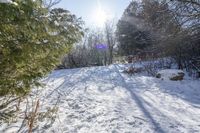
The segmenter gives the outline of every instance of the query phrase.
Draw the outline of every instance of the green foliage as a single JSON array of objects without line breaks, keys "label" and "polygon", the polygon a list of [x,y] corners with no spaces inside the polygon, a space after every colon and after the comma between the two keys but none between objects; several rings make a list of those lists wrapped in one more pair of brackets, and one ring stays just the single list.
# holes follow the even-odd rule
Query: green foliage
[{"label": "green foliage", "polygon": [[124,55],[128,55],[135,54],[135,53],[137,50],[141,50],[151,45],[151,40],[147,31],[143,31],[139,29],[134,25],[122,20],[121,19],[118,23],[117,28],[117,36],[119,43],[119,50],[120,54]]},{"label": "green foliage", "polygon": [[[42,0],[16,0],[17,5],[5,3],[0,3],[0,96],[9,95],[9,94],[18,95],[24,95],[28,93],[32,87],[40,85],[38,80],[50,71],[55,68],[55,67],[59,61],[61,56],[70,50],[71,46],[80,39],[82,33],[80,25],[81,24],[79,19],[72,15],[66,10],[61,11],[66,14],[61,16],[57,14],[50,14],[48,10],[42,6]],[[56,19],[62,20],[62,24],[59,25],[55,23]]]},{"label": "green foliage", "polygon": [[170,11],[169,5],[165,2],[167,1],[149,0],[143,0],[139,1],[132,1],[127,8],[124,13],[122,19],[118,22],[117,31],[118,29],[117,36],[119,43],[119,49],[122,54],[129,55],[137,52],[134,51],[139,51],[143,50],[147,48],[148,50],[153,51],[156,43],[157,44],[162,43],[165,38],[166,38],[173,35],[180,30],[180,27],[178,21],[171,10]]}]

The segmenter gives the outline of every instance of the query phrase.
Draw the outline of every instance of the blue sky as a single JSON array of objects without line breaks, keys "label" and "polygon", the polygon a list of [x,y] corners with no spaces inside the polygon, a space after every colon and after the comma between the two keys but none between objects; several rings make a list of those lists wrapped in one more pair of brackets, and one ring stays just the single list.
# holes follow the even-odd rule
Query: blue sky
[{"label": "blue sky", "polygon": [[[104,19],[103,16],[109,16],[109,18],[113,18],[118,19],[120,18],[125,8],[127,7],[131,0],[63,0],[55,7],[60,7],[66,9],[70,11],[78,17],[82,17],[82,18],[86,23],[87,26],[93,26],[91,25],[97,26],[98,24],[96,23],[100,20]],[[98,15],[99,6],[103,12]],[[104,15],[101,15],[102,14]],[[108,17],[107,18],[108,20]]]}]

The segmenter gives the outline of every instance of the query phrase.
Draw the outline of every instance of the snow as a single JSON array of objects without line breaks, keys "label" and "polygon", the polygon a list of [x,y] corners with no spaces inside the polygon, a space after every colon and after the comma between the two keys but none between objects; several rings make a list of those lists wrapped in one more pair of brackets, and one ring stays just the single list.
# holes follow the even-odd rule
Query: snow
[{"label": "snow", "polygon": [[8,3],[13,4],[17,6],[18,4],[17,3],[12,1],[13,0],[0,0],[0,3]]},{"label": "snow", "polygon": [[60,23],[59,25],[58,21],[55,20],[54,23],[56,26],[60,26]]},{"label": "snow", "polygon": [[[75,69],[61,70],[54,71],[46,78],[41,81],[47,85],[41,89],[35,89],[38,95],[37,96],[41,102],[40,107],[40,111],[46,111],[47,108],[54,106],[58,107],[58,111],[56,115],[56,119],[50,120],[46,119],[38,121],[35,132],[42,132],[47,133],[51,132],[62,133],[64,132],[69,133],[182,133],[200,133],[200,80],[191,80],[185,79],[181,81],[174,82],[169,80],[161,80],[153,77],[145,76],[140,74],[131,76],[121,73],[124,66],[122,65],[114,64],[114,65],[103,67],[96,67]],[[0,132],[16,132],[21,125],[20,120],[19,122],[1,126],[0,128]],[[26,126],[19,132],[27,132]],[[32,98],[37,97],[32,95]]]},{"label": "snow", "polygon": [[165,69],[160,71],[156,74],[160,74],[163,79],[169,79],[175,76],[179,76],[180,72],[181,73],[185,74],[184,73],[182,70],[174,69]]},{"label": "snow", "polygon": [[50,41],[46,40],[43,40],[43,43],[48,43]]},{"label": "snow", "polygon": [[0,0],[0,3],[12,3],[12,1],[10,0]]}]

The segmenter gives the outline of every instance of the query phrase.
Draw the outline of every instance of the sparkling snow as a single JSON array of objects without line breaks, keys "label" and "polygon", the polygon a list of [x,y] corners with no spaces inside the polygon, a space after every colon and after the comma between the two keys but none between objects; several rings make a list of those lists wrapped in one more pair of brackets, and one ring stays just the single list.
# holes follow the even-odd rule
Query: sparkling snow
[{"label": "sparkling snow", "polygon": [[[97,67],[55,71],[42,81],[46,83],[46,87],[40,90],[39,91],[39,96],[42,103],[40,106],[40,111],[52,106],[56,104],[58,107],[58,112],[54,121],[39,121],[37,126],[35,132],[40,132],[49,133],[53,132],[58,133],[200,133],[200,80],[186,80],[174,82],[167,80],[162,80],[152,77],[137,75],[131,76],[120,73],[122,67],[116,64],[108,67]],[[14,123],[8,126],[2,126],[0,132],[4,132],[17,131],[22,124],[18,122],[19,123]],[[20,132],[26,132],[27,128],[23,128]]]}]

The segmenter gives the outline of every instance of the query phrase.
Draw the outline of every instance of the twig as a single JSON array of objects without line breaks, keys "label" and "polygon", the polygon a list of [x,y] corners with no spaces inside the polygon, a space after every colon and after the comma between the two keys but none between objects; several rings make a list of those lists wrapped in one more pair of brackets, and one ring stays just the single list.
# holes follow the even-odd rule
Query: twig
[{"label": "twig", "polygon": [[28,133],[32,133],[33,126],[35,118],[39,108],[39,98],[36,103],[35,111],[31,113],[31,117],[29,119],[29,123],[28,121],[29,126],[29,130]]}]

